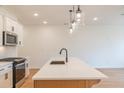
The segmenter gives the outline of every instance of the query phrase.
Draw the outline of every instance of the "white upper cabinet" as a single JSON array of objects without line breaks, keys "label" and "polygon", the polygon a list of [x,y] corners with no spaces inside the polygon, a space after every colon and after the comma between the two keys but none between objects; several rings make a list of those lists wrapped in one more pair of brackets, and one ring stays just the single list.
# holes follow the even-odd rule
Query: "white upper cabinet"
[{"label": "white upper cabinet", "polygon": [[3,27],[3,17],[4,16],[0,15],[0,47],[2,45],[2,41],[3,41],[2,37]]},{"label": "white upper cabinet", "polygon": [[23,26],[19,23],[17,23],[17,30],[16,31],[18,32],[16,32],[18,36],[18,46],[23,46]]},{"label": "white upper cabinet", "polygon": [[4,17],[4,31],[6,31],[15,32],[16,34],[16,32],[17,28],[16,30],[17,22],[8,17]]},{"label": "white upper cabinet", "polygon": [[3,43],[3,39],[2,34],[3,36],[3,31],[8,31],[14,33],[16,33],[18,36],[18,45],[16,46],[23,46],[23,26],[21,24],[14,20],[8,17],[0,15],[0,47]]}]

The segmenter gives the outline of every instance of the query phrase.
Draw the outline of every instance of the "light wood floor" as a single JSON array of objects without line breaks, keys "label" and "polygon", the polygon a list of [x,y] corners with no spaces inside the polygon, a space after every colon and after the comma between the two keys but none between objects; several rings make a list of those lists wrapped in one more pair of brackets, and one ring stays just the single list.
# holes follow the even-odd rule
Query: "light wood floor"
[{"label": "light wood floor", "polygon": [[[111,69],[97,69],[107,75],[109,78],[105,80],[103,80],[98,84],[93,86],[93,88],[124,88],[124,68],[115,68]],[[39,69],[32,69],[30,70],[30,74],[29,77],[26,79],[25,83],[20,87],[23,88],[33,88],[33,84],[32,77],[38,70]]]},{"label": "light wood floor", "polygon": [[26,80],[25,79],[25,83],[20,87],[23,88],[33,88],[33,83],[32,78],[34,74],[39,70],[37,69],[30,69],[30,74]]},{"label": "light wood floor", "polygon": [[108,78],[109,79],[103,80],[98,84],[94,86],[95,88],[99,87],[97,88],[124,88],[124,68],[117,68],[119,69],[115,68],[113,69],[97,69],[99,70],[108,76]]}]

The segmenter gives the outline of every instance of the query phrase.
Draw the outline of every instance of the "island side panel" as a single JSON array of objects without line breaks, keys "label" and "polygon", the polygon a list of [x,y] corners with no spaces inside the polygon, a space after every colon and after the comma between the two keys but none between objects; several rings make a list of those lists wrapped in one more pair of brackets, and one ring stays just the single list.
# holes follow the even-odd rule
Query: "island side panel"
[{"label": "island side panel", "polygon": [[93,86],[95,84],[99,83],[100,80],[34,80],[34,88],[89,88]]}]

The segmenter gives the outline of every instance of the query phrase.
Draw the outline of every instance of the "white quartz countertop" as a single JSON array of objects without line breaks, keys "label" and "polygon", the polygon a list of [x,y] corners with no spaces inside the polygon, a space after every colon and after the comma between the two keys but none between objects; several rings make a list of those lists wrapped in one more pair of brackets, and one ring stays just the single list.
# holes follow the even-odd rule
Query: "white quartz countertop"
[{"label": "white quartz countertop", "polygon": [[0,67],[2,67],[9,64],[12,64],[12,62],[8,62],[0,61]]},{"label": "white quartz countertop", "polygon": [[[56,64],[54,65],[52,64],[51,66],[50,62],[56,60],[62,60],[62,58],[53,58],[47,62],[33,77],[32,79],[35,80],[74,80],[89,79],[103,79],[107,78],[107,76],[103,74],[103,73],[99,71],[94,68],[93,68],[84,62],[77,58],[69,58],[69,62],[65,64],[57,65]],[[64,58],[63,59],[64,61]]]}]

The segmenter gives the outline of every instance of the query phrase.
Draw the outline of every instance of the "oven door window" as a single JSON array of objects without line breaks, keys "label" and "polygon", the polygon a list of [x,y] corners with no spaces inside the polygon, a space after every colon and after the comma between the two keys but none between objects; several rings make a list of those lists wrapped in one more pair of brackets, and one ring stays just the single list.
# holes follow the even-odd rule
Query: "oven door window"
[{"label": "oven door window", "polygon": [[17,36],[9,34],[8,33],[6,39],[7,39],[6,43],[18,44],[17,43]]},{"label": "oven door window", "polygon": [[17,83],[25,77],[25,63],[20,64],[16,65],[16,83]]}]

